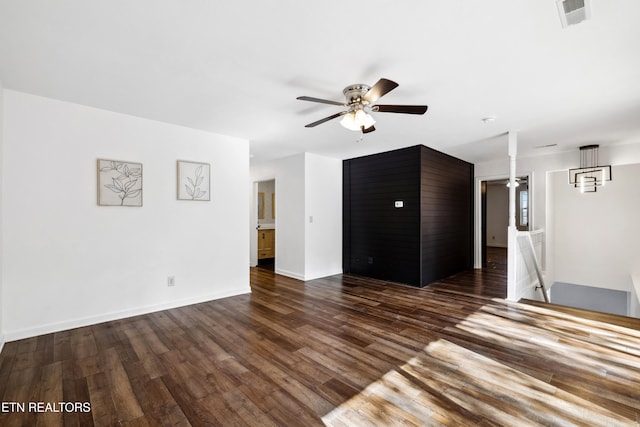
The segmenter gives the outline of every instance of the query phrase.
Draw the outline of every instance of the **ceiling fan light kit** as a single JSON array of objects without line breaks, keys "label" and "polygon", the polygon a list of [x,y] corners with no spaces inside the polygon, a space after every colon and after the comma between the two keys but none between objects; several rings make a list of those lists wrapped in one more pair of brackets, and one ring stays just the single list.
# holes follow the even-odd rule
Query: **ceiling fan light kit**
[{"label": "ceiling fan light kit", "polygon": [[370,112],[388,112],[410,114],[424,114],[428,108],[426,105],[386,105],[374,104],[377,100],[398,86],[398,84],[382,77],[374,86],[370,86],[363,84],[355,84],[348,86],[343,90],[343,94],[346,98],[346,102],[340,102],[305,96],[301,96],[296,99],[300,100],[342,106],[348,109],[332,115],[306,125],[305,127],[313,127],[338,117],[344,116],[340,123],[344,127],[350,130],[356,131],[360,131],[364,134],[375,130],[375,121]]},{"label": "ceiling fan light kit", "polygon": [[343,118],[340,123],[344,127],[353,131],[363,131],[372,127],[375,123],[375,121],[371,115],[367,113],[364,109],[356,109],[347,113]]}]

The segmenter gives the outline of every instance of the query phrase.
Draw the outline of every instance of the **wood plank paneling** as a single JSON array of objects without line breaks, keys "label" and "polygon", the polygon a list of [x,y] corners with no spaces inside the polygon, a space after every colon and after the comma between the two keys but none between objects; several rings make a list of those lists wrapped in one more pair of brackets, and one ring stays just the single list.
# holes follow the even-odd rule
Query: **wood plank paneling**
[{"label": "wood plank paneling", "polygon": [[[473,165],[424,146],[416,146],[393,151],[344,161],[343,236],[343,268],[344,272],[419,286],[423,286],[472,266],[473,212]],[[403,201],[404,207],[399,209],[394,206],[394,201]]]},{"label": "wood plank paneling", "polygon": [[472,267],[473,247],[473,165],[424,146],[421,149],[422,166],[421,173],[421,237],[422,241],[421,264],[422,271],[421,278],[423,286]]},{"label": "wood plank paneling", "polygon": [[[419,229],[420,205],[420,147],[405,149],[348,160],[344,162],[344,174],[348,175],[343,192],[349,196],[344,202],[346,224],[343,231],[349,234],[342,237],[348,242],[344,245],[344,271],[366,276],[416,285],[420,284],[420,233]],[[403,201],[404,207],[399,209],[394,206],[394,201]]]}]

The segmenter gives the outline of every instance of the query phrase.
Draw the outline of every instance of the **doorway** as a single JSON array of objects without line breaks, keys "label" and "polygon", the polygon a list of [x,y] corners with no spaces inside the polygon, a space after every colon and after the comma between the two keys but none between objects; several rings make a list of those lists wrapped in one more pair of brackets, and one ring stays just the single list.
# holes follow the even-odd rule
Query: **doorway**
[{"label": "doorway", "polygon": [[256,228],[257,232],[256,263],[257,267],[273,271],[275,270],[276,254],[276,198],[275,179],[257,182],[256,207]]},{"label": "doorway", "polygon": [[[481,181],[481,239],[482,265],[483,269],[506,270],[509,217],[509,190],[507,178]],[[516,225],[519,231],[528,231],[530,227],[530,203],[529,176],[521,176],[516,178]]]}]

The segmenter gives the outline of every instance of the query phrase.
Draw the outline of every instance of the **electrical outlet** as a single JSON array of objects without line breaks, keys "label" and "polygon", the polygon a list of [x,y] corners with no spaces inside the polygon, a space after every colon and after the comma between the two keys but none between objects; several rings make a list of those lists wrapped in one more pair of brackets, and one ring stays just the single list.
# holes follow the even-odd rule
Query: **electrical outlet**
[{"label": "electrical outlet", "polygon": [[175,286],[175,276],[168,276],[167,281],[167,285],[171,287],[171,286]]}]

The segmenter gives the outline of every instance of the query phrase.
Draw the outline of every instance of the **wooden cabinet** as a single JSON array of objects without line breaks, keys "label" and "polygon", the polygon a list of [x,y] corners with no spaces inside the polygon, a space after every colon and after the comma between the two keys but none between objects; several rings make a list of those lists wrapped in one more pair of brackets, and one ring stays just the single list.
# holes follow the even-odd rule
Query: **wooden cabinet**
[{"label": "wooden cabinet", "polygon": [[263,229],[265,230],[258,229],[258,259],[273,258],[275,257],[275,229]]}]

